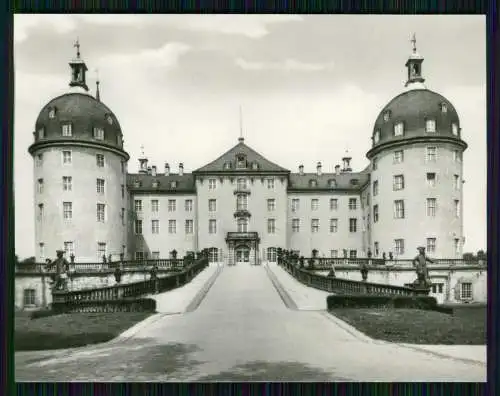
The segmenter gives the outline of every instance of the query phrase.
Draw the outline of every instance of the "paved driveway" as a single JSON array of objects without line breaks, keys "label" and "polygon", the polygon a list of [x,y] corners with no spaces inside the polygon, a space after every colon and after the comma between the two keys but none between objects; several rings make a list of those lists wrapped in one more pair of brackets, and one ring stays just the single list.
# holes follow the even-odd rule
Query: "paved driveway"
[{"label": "paved driveway", "polygon": [[34,353],[21,352],[16,354],[16,380],[57,381],[363,381],[486,381],[486,368],[484,364],[443,357],[393,344],[362,339],[340,327],[323,311],[298,311],[287,308],[270,279],[264,266],[239,266],[225,267],[197,309],[192,312],[176,315],[160,314],[157,320],[144,327],[130,339],[57,353],[42,352]]}]

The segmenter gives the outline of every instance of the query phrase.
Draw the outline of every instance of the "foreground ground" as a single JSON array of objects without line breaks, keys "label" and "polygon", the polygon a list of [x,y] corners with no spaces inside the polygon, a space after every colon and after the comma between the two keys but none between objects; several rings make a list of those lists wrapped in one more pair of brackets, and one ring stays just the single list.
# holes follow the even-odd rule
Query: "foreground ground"
[{"label": "foreground ground", "polygon": [[486,345],[486,307],[473,307],[455,308],[452,315],[438,312],[413,309],[380,309],[358,308],[341,308],[330,310],[332,314],[353,326],[358,330],[375,339],[401,343],[424,344],[469,345]]},{"label": "foreground ground", "polygon": [[108,341],[114,338],[132,326],[148,317],[149,313],[120,312],[114,313],[87,313],[67,314],[31,319],[29,312],[16,312],[15,319],[15,351],[21,351],[58,349],[83,346]]},{"label": "foreground ground", "polygon": [[235,266],[224,268],[198,308],[191,312],[182,314],[157,314],[147,320],[148,325],[140,327],[137,333],[108,343],[68,351],[16,352],[16,381],[248,381],[486,381],[486,368],[484,363],[467,359],[447,357],[399,345],[362,338],[337,323],[335,318],[325,311],[301,311],[289,309],[271,281],[264,267],[248,266]]}]

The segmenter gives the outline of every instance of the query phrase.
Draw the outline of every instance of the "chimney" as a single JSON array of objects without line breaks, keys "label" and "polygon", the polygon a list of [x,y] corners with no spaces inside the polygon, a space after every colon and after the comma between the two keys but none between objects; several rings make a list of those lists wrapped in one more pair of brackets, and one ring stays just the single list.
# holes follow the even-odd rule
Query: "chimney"
[{"label": "chimney", "polygon": [[343,164],[343,172],[351,172],[352,170],[350,166],[350,162],[352,158],[350,157],[344,157],[342,158]]},{"label": "chimney", "polygon": [[152,166],[151,169],[151,174],[152,176],[156,176],[157,174],[157,168],[156,166]]},{"label": "chimney", "polygon": [[170,167],[168,163],[165,163],[164,170],[164,172],[165,176],[169,176],[170,172]]},{"label": "chimney", "polygon": [[183,164],[184,163],[180,163],[179,166],[179,176],[182,176],[183,174],[184,169]]},{"label": "chimney", "polygon": [[152,169],[150,165],[147,169],[147,174],[150,175],[151,175],[152,171]]},{"label": "chimney", "polygon": [[321,162],[318,162],[317,165],[317,175],[320,176],[321,176],[322,172],[322,167]]},{"label": "chimney", "polygon": [[340,174],[340,165],[336,165],[335,168],[335,174],[338,175]]},{"label": "chimney", "polygon": [[302,175],[304,174],[304,165],[299,165],[299,174]]}]

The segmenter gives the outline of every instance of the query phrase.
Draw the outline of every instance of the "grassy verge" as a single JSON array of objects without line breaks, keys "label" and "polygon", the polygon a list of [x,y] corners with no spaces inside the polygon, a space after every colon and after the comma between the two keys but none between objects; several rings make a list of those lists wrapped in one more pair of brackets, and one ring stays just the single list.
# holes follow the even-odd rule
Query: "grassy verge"
[{"label": "grassy verge", "polygon": [[117,336],[127,329],[151,315],[151,313],[143,312],[90,313],[63,314],[54,316],[31,319],[29,313],[21,312],[16,312],[15,319],[15,351],[59,349],[77,347],[109,341]]},{"label": "grassy verge", "polygon": [[331,313],[370,337],[391,342],[419,344],[477,345],[486,345],[486,307],[455,307],[452,315],[433,311],[414,309],[355,308],[336,308],[329,311]]}]

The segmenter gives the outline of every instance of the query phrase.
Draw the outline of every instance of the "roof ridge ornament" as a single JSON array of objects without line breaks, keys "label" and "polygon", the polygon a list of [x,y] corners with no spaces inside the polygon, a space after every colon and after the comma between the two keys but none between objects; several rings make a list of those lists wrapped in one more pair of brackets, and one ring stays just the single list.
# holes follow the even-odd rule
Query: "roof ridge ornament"
[{"label": "roof ridge ornament", "polygon": [[416,35],[414,32],[410,41],[412,44],[412,52],[408,59],[406,63],[408,77],[404,87],[411,87],[408,89],[426,89],[426,86],[423,84],[425,80],[422,75],[422,64],[424,59],[421,55],[417,53],[416,39]]},{"label": "roof ridge ornament", "polygon": [[238,142],[242,143],[244,142],[243,131],[242,111],[242,106],[240,104],[239,109],[239,119],[240,135],[238,139]]}]

